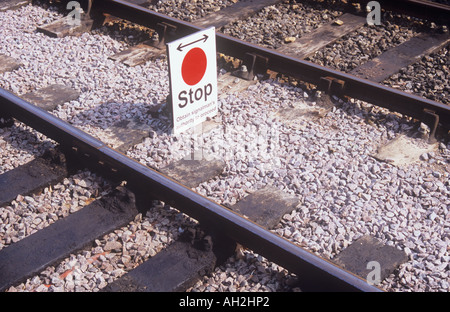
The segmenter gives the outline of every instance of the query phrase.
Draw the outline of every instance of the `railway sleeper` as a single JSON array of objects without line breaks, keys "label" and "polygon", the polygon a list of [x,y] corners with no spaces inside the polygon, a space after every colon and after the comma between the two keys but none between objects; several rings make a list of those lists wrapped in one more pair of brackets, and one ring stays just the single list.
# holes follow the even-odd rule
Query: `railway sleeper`
[{"label": "railway sleeper", "polygon": [[67,15],[57,20],[42,26],[37,27],[36,30],[48,36],[56,38],[62,38],[68,36],[78,36],[85,32],[88,32],[101,26],[105,19],[104,15],[92,9],[93,0],[83,0],[77,1],[75,5],[70,6],[70,0],[63,0],[61,3],[62,8],[67,11]]},{"label": "railway sleeper", "polygon": [[68,170],[64,155],[55,150],[48,150],[42,157],[38,157],[28,163],[6,172],[0,175],[0,206],[7,205],[19,195],[27,195],[38,192],[51,185],[61,182],[64,178],[68,176]]},{"label": "railway sleeper", "polygon": [[23,65],[16,59],[6,55],[2,54],[0,54],[0,73],[9,72],[14,70],[17,69]]},{"label": "railway sleeper", "polygon": [[43,88],[35,90],[21,96],[20,97],[29,102],[47,111],[52,111],[58,106],[70,101],[78,99],[80,95],[78,91],[70,87],[64,85],[58,84],[54,84]]},{"label": "railway sleeper", "polygon": [[[0,73],[8,72],[13,71],[17,69],[23,65],[17,60],[16,59],[6,55],[2,54],[0,54]],[[11,127],[14,123],[14,119],[10,116],[7,114],[3,114],[1,115],[0,116],[0,128],[9,127]],[[4,4],[6,9],[9,9],[8,5],[9,5],[14,2],[15,3],[16,2],[12,1],[5,4]],[[2,8],[0,8],[0,11],[2,11]]]},{"label": "railway sleeper", "polygon": [[379,284],[391,274],[394,273],[399,266],[408,260],[408,257],[405,252],[392,246],[385,245],[376,238],[366,234],[354,242],[338,254],[332,261],[338,265],[365,279],[374,284]]},{"label": "railway sleeper", "polygon": [[84,15],[80,20],[80,24],[71,22],[72,18],[71,16],[66,16],[60,19],[40,27],[37,27],[37,31],[45,34],[50,37],[57,38],[62,38],[67,36],[78,35],[84,32],[91,30],[93,27],[94,21]]},{"label": "railway sleeper", "polygon": [[143,263],[104,288],[102,292],[174,292],[185,291],[203,277],[211,273],[217,264],[233,252],[235,247],[234,243],[224,237],[214,239],[214,244],[212,236],[208,235],[199,227],[196,229],[188,229],[181,235],[180,239],[170,245],[165,249]]},{"label": "railway sleeper", "polygon": [[75,252],[92,245],[95,240],[116,229],[125,225],[134,219],[138,212],[136,207],[135,194],[120,185],[109,194],[93,202],[82,209],[7,247],[0,251],[0,292],[15,284],[22,282],[27,278],[38,273],[46,267],[60,261]]},{"label": "railway sleeper", "polygon": [[16,10],[22,7],[31,3],[31,0],[2,0],[0,3],[0,12],[6,11],[9,10]]}]

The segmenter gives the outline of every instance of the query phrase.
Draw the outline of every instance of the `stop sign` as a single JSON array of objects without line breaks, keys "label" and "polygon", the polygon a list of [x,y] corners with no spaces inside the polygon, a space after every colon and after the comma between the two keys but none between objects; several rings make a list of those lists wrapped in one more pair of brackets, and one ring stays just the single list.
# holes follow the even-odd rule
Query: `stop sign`
[{"label": "stop sign", "polygon": [[201,123],[209,117],[215,116],[218,110],[217,99],[217,67],[215,33],[215,28],[211,27],[174,41],[167,44],[167,48],[169,68],[170,87],[173,116],[173,130],[174,134],[180,133]]}]

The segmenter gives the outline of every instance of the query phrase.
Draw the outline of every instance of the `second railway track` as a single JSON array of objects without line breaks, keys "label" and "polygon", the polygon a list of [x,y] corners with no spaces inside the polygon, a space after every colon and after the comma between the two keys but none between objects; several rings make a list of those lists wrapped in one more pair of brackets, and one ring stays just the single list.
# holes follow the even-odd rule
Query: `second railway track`
[{"label": "second railway track", "polygon": [[[395,250],[404,252],[405,258],[390,276],[385,276],[380,288],[391,291],[448,291],[449,205],[448,147],[445,140],[430,145],[422,138],[409,138],[405,144],[414,144],[415,152],[422,150],[416,162],[394,155],[377,155],[377,149],[391,141],[398,141],[409,133],[428,135],[428,129],[409,117],[354,99],[348,101],[266,78],[245,83],[237,78],[223,84],[225,90],[241,90],[231,94],[222,92],[220,102],[221,114],[210,123],[212,129],[197,136],[171,136],[169,120],[159,109],[167,97],[166,62],[160,57],[131,68],[107,58],[127,49],[126,43],[116,41],[100,31],[75,37],[52,39],[34,31],[36,26],[41,26],[59,17],[58,13],[31,6],[2,13],[5,18],[14,18],[17,24],[4,32],[5,44],[0,52],[24,61],[21,68],[3,74],[2,86],[21,96],[36,89],[56,83],[68,85],[80,93],[77,99],[67,101],[56,107],[52,114],[97,137],[145,165],[160,170],[195,151],[204,160],[214,154],[225,163],[209,179],[190,185],[196,192],[230,208],[270,184],[286,199],[295,196],[301,205],[286,213],[271,231],[326,259],[333,259],[359,239],[370,235]],[[130,218],[128,225],[96,239],[91,247],[64,259],[57,267],[49,266],[23,284],[10,286],[9,291],[96,291],[112,285],[144,261],[152,258],[161,250],[196,227],[196,222],[168,204],[155,202],[156,207]],[[114,189],[113,185],[86,170],[68,178],[36,195],[19,195],[1,209],[3,250],[32,235],[38,230],[83,208]],[[283,291],[301,285],[302,278],[266,260],[249,250],[242,249],[189,290],[196,291]],[[24,164],[56,143],[16,122],[2,130],[2,173]],[[287,2],[265,10],[276,17],[285,4],[291,8],[296,4]],[[75,160],[93,156],[76,149]],[[136,134],[139,140],[120,146],[132,134]],[[221,68],[218,79],[228,77]],[[445,71],[441,79],[448,82]],[[8,158],[13,152],[20,156]],[[117,131],[125,128],[126,135]]]}]

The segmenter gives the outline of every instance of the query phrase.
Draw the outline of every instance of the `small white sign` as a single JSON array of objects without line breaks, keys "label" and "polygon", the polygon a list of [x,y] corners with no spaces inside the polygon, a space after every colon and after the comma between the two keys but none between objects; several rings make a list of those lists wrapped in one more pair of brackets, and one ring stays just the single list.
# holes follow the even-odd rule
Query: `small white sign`
[{"label": "small white sign", "polygon": [[178,134],[203,122],[209,117],[215,116],[218,110],[217,97],[217,71],[216,48],[215,28],[212,27],[195,33],[167,44],[170,86],[173,116],[173,128],[174,134]]}]

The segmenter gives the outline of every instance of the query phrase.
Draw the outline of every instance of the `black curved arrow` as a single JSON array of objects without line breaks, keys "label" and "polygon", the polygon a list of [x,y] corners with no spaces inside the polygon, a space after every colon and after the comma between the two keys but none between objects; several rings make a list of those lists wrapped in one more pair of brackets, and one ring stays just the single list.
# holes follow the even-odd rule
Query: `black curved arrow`
[{"label": "black curved arrow", "polygon": [[203,40],[203,42],[206,42],[209,37],[205,34],[203,34],[203,38],[199,39],[184,45],[183,46],[181,42],[180,44],[177,48],[177,50],[182,51],[182,49],[190,45]]}]

